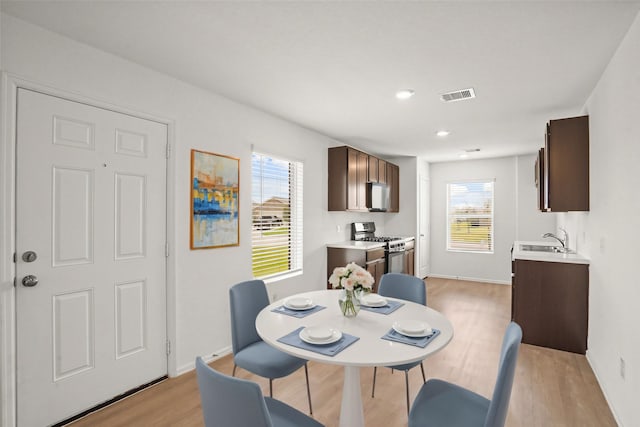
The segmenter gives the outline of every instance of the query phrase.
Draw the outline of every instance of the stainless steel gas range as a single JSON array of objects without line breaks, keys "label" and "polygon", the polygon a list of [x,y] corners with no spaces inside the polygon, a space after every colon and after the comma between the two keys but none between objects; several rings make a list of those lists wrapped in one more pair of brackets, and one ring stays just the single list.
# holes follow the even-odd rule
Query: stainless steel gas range
[{"label": "stainless steel gas range", "polygon": [[[401,237],[375,236],[376,227],[374,222],[355,222],[351,224],[351,240],[356,241],[377,242],[384,243],[385,259],[385,273],[389,272],[408,273],[414,274],[409,271],[409,267],[405,261],[405,252],[414,248],[414,237]],[[411,263],[411,271],[413,266]]]}]

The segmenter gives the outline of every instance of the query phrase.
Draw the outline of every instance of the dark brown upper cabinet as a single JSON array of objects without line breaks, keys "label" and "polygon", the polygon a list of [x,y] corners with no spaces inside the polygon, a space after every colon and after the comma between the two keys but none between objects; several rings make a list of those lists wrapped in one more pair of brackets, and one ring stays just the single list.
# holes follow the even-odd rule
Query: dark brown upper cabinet
[{"label": "dark brown upper cabinet", "polygon": [[589,211],[589,116],[576,117],[556,120],[551,120],[547,125],[545,137],[545,147],[539,153],[536,170],[540,210],[550,212]]},{"label": "dark brown upper cabinet", "polygon": [[347,146],[328,148],[328,211],[368,211],[366,198],[367,194],[367,182],[387,183],[390,200],[387,212],[399,212],[399,167],[389,162]]},{"label": "dark brown upper cabinet", "polygon": [[369,155],[368,164],[368,182],[387,183],[386,178],[387,162],[374,156]]},{"label": "dark brown upper cabinet", "polygon": [[537,202],[538,209],[541,211],[545,211],[545,193],[544,186],[545,188],[544,173],[544,163],[545,149],[540,147],[536,160],[535,167],[535,183],[537,190],[538,197]]},{"label": "dark brown upper cabinet", "polygon": [[389,193],[389,207],[387,212],[392,212],[396,213],[399,212],[399,168],[397,165],[387,162],[386,167],[387,176],[386,176]]},{"label": "dark brown upper cabinet", "polygon": [[378,175],[379,177],[378,163],[379,165],[379,159],[373,156],[369,155],[368,158],[368,181],[371,182],[379,182]]},{"label": "dark brown upper cabinet", "polygon": [[349,147],[344,146],[329,148],[328,163],[328,211],[367,211],[366,202],[366,184],[368,177],[368,170],[369,156],[365,153],[356,150]]}]

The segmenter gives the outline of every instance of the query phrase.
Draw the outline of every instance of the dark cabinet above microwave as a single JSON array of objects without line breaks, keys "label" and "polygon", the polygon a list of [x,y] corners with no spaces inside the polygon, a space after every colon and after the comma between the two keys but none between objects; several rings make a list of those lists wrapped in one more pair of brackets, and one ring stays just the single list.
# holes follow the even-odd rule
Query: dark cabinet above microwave
[{"label": "dark cabinet above microwave", "polygon": [[399,212],[399,166],[347,146],[328,148],[328,211],[391,212]]}]

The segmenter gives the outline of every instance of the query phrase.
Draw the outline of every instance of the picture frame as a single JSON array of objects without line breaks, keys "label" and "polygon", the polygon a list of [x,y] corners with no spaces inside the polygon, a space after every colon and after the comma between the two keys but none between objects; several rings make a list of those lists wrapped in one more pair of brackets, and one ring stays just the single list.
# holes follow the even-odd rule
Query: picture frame
[{"label": "picture frame", "polygon": [[191,154],[190,223],[190,246],[191,250],[234,246],[239,246],[239,159],[234,157],[193,149]]}]

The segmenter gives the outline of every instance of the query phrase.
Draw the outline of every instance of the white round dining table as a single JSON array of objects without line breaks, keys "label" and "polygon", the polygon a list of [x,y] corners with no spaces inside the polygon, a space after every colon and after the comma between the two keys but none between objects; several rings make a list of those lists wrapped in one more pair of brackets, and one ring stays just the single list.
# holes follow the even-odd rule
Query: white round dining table
[{"label": "white round dining table", "polygon": [[[288,298],[298,297],[311,299],[314,304],[327,307],[303,318],[299,318],[271,311],[283,305],[287,298],[274,302],[262,310],[256,318],[256,329],[261,338],[270,345],[284,352],[301,358],[318,362],[344,366],[344,381],[339,426],[344,427],[364,427],[364,418],[360,385],[360,367],[391,366],[422,360],[434,354],[446,346],[453,338],[453,328],[451,322],[439,312],[423,305],[407,301],[396,300],[405,304],[390,314],[382,314],[361,309],[356,317],[350,318],[344,317],[338,305],[339,290],[319,290],[294,295]],[[283,343],[277,340],[302,326],[307,327],[329,327],[360,338],[357,341],[337,354],[329,356]],[[423,348],[380,338],[391,329],[395,321],[426,321],[432,328],[440,330],[440,334]]]}]

